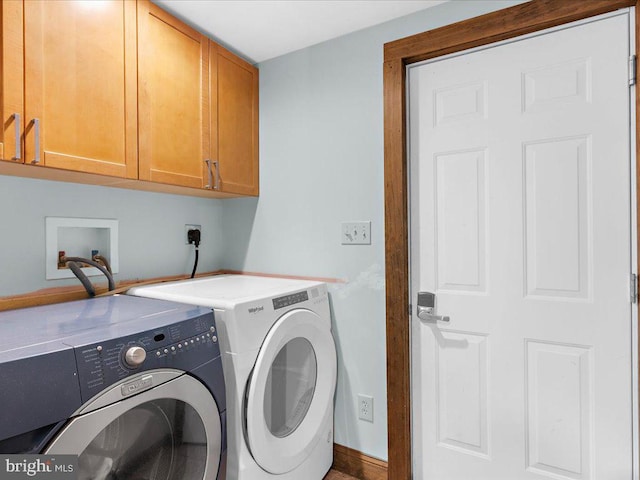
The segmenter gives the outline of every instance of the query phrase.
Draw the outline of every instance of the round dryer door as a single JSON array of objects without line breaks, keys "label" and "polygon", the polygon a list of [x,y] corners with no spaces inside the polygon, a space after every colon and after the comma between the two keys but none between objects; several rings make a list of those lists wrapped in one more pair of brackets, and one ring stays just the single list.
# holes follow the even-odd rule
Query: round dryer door
[{"label": "round dryer door", "polygon": [[217,405],[209,392],[200,382],[189,376],[183,375],[175,379],[139,394],[72,419],[46,450],[46,454],[78,454],[78,480],[101,479],[198,480],[214,480],[217,476],[221,451],[221,426]]},{"label": "round dryer door", "polygon": [[319,441],[326,441],[332,429],[332,409],[336,378],[336,353],[334,341],[329,328],[321,318],[311,311],[300,309],[289,312],[279,319],[270,330],[263,343],[247,387],[245,409],[246,440],[254,459],[265,470],[273,474],[282,474],[294,469],[306,459]]}]

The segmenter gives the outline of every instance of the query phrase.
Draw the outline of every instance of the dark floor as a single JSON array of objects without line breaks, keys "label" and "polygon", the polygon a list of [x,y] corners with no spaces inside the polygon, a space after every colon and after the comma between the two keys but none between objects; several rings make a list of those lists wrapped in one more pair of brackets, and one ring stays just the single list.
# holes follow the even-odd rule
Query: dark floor
[{"label": "dark floor", "polygon": [[324,480],[357,480],[356,478],[335,470],[330,470],[328,474],[325,476]]}]

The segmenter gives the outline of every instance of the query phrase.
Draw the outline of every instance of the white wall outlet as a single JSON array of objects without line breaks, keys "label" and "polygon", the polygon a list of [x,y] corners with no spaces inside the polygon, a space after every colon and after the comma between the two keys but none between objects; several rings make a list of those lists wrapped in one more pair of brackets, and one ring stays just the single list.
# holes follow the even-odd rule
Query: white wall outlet
[{"label": "white wall outlet", "polygon": [[373,422],[373,397],[368,395],[358,394],[358,415],[359,419],[371,422]]},{"label": "white wall outlet", "polygon": [[[185,240],[185,244],[189,245],[188,236],[188,231],[194,229],[199,229],[202,235],[202,230],[201,225],[193,224],[185,224],[184,236]],[[202,241],[201,240],[200,245],[202,245]]]},{"label": "white wall outlet", "polygon": [[341,243],[344,245],[371,245],[371,221],[358,221],[356,222],[342,222],[341,227]]}]

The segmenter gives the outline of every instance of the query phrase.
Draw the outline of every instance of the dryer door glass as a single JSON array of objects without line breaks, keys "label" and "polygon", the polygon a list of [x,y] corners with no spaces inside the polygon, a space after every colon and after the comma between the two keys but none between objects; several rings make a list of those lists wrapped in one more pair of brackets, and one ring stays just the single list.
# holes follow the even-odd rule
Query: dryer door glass
[{"label": "dryer door glass", "polygon": [[287,342],[278,353],[271,366],[267,379],[264,401],[264,413],[267,426],[273,435],[280,438],[288,436],[298,427],[305,417],[309,408],[313,397],[316,384],[317,364],[315,353],[309,340],[299,337]]},{"label": "dryer door glass", "polygon": [[79,466],[78,479],[124,479],[173,480],[188,480],[203,479],[205,470],[207,449],[205,429],[202,420],[193,407],[179,400],[164,398],[140,404],[116,418],[97,435],[80,455],[78,460]]}]

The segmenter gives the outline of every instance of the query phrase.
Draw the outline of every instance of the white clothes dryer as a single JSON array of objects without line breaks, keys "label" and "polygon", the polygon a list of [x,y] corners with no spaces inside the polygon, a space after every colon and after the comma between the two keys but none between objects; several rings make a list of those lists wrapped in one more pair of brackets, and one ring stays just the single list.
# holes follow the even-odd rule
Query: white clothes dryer
[{"label": "white clothes dryer", "polygon": [[333,405],[336,380],[336,352],[331,330],[330,310],[326,284],[317,282],[243,275],[221,275],[208,278],[137,287],[129,290],[128,294],[210,307],[214,309],[222,354],[227,396],[227,427],[228,433],[227,476],[228,480],[321,480],[331,467],[333,456]]}]

